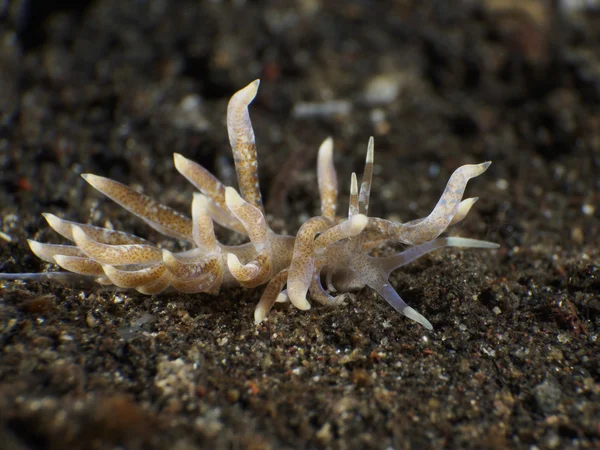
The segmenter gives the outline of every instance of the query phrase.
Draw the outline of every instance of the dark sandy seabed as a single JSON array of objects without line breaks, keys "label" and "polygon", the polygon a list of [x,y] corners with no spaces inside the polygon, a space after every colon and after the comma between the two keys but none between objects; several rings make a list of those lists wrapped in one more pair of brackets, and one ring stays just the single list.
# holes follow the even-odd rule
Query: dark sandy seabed
[{"label": "dark sandy seabed", "polygon": [[[407,302],[433,322],[433,333],[406,319],[367,289],[339,308],[315,307],[307,312],[279,305],[261,326],[253,325],[252,312],[262,290],[227,289],[217,296],[172,294],[154,297],[46,282],[0,282],[0,449],[249,449],[314,448],[356,449],[487,448],[567,449],[600,447],[600,15],[598,10],[576,8],[576,2],[486,1],[150,1],[117,0],[79,1],[11,0],[0,5],[0,273],[56,270],[30,254],[25,238],[59,243],[40,213],[131,231],[167,246],[174,245],[86,185],[79,173],[91,172],[125,182],[187,213],[193,188],[173,169],[172,152],[180,152],[233,184],[231,158],[224,122],[228,96],[257,77],[263,81],[251,111],[258,139],[262,188],[275,229],[295,232],[304,219],[318,212],[315,166],[316,149],[325,136],[334,136],[342,209],[346,208],[350,173],[361,169],[369,135],[375,135],[376,159],[371,215],[405,221],[429,214],[452,171],[460,165],[493,160],[490,170],[470,182],[466,195],[481,197],[470,216],[450,234],[499,242],[500,250],[442,250],[397,272],[391,281]],[[237,239],[223,233],[224,243]]]}]

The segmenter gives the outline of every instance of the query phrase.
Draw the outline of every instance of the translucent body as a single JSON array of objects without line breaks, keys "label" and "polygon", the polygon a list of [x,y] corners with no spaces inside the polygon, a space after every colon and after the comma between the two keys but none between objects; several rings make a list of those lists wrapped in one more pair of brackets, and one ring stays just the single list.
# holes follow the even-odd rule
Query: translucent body
[{"label": "translucent body", "polygon": [[[193,249],[173,254],[139,237],[125,233],[67,221],[50,214],[45,215],[50,226],[59,234],[71,241],[74,245],[58,245],[29,241],[32,251],[43,260],[54,263],[71,272],[96,278],[101,284],[134,289],[153,296],[171,287],[186,293],[217,293],[222,285],[235,284],[250,288],[267,284],[255,312],[255,322],[263,321],[276,301],[289,301],[300,310],[310,309],[309,298],[325,305],[336,305],[343,297],[343,293],[367,286],[377,292],[398,311],[429,329],[433,328],[425,318],[404,302],[387,280],[391,272],[429,252],[444,247],[497,248],[496,244],[464,238],[437,238],[446,228],[465,218],[477,198],[462,199],[467,182],[485,171],[491,163],[462,166],[454,172],[436,206],[428,216],[403,224],[368,216],[374,158],[374,140],[369,140],[364,173],[359,187],[356,175],[351,175],[349,215],[342,218],[336,217],[338,192],[336,171],[333,165],[333,141],[328,137],[319,148],[317,169],[322,215],[307,219],[295,236],[279,235],[271,230],[266,220],[258,180],[256,142],[247,108],[257,93],[259,83],[257,79],[234,95],[228,105],[227,126],[238,178],[239,190],[224,185],[204,168],[178,154],[174,154],[175,166],[198,190],[193,199],[190,218],[116,181],[90,174],[82,175],[92,186],[165,235],[189,242]],[[238,246],[227,246],[217,242],[213,227],[215,223],[248,236],[249,242]],[[371,249],[388,242],[398,242],[412,246],[394,256],[382,258],[370,256]],[[42,274],[28,274],[31,279]]]}]

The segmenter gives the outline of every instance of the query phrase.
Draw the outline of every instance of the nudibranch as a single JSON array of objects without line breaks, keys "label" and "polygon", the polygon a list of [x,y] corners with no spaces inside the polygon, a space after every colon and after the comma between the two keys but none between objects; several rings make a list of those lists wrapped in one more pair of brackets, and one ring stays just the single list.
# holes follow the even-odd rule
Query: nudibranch
[{"label": "nudibranch", "polygon": [[[73,244],[69,245],[50,244],[29,240],[30,249],[41,259],[74,273],[93,277],[101,284],[134,289],[144,294],[156,295],[170,288],[186,293],[218,293],[221,287],[235,285],[250,288],[267,285],[253,315],[257,324],[264,320],[275,302],[289,302],[299,309],[308,310],[311,306],[308,299],[324,305],[335,305],[343,299],[346,293],[368,287],[374,290],[399,312],[430,330],[432,326],[428,320],[405,303],[388,281],[391,272],[434,250],[446,247],[498,248],[495,243],[458,237],[439,237],[447,228],[465,218],[478,198],[462,199],[467,182],[485,171],[491,162],[462,166],[452,174],[436,206],[427,217],[403,223],[368,216],[374,159],[374,139],[368,141],[365,166],[359,188],[356,173],[351,176],[348,214],[340,218],[337,214],[338,179],[333,163],[333,140],[327,137],[318,150],[317,171],[321,205],[320,215],[308,219],[293,236],[274,233],[267,222],[258,179],[256,143],[248,109],[258,90],[258,79],[233,95],[228,105],[227,127],[234,158],[239,190],[226,186],[203,167],[179,154],[174,155],[175,168],[196,188],[191,206],[191,218],[116,181],[92,174],[82,175],[88,183],[162,234],[188,243],[189,250],[171,252],[133,234],[65,220],[51,214],[43,214],[50,227]],[[224,245],[216,239],[214,223],[248,237],[248,242],[237,246]],[[389,257],[372,256],[373,249],[395,241],[406,246],[405,250]]]}]

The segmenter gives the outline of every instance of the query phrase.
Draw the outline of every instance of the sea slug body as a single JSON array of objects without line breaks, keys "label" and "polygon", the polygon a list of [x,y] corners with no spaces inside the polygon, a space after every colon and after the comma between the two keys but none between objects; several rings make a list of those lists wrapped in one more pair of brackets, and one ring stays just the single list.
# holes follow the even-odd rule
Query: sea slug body
[{"label": "sea slug body", "polygon": [[[295,236],[278,234],[271,230],[266,218],[259,185],[256,143],[248,108],[257,93],[259,83],[257,79],[233,95],[228,105],[227,125],[240,191],[224,185],[206,169],[179,154],[174,155],[175,168],[195,186],[190,218],[116,181],[89,173],[82,176],[88,183],[162,234],[187,242],[190,249],[175,253],[165,250],[142,238],[124,232],[68,221],[51,214],[43,214],[51,228],[73,244],[69,245],[46,244],[29,239],[31,250],[40,258],[75,273],[93,277],[101,284],[134,289],[144,294],[155,295],[171,288],[187,293],[218,293],[222,286],[235,285],[252,288],[267,284],[253,316],[257,324],[265,319],[276,301],[288,301],[301,310],[310,309],[309,299],[324,305],[336,305],[346,292],[367,286],[377,292],[398,311],[428,329],[432,329],[430,322],[404,302],[388,281],[389,275],[398,268],[434,250],[446,247],[498,248],[495,243],[458,237],[439,237],[447,228],[465,218],[478,198],[462,199],[467,182],[485,171],[491,162],[460,166],[451,176],[443,193],[433,211],[426,217],[401,224],[368,215],[374,159],[374,140],[369,140],[364,171],[360,185],[355,174],[351,176],[349,210],[342,218],[337,215],[337,177],[333,162],[333,140],[329,137],[319,146],[317,169],[322,214],[304,222]],[[214,230],[214,223],[248,237],[248,242],[237,247],[218,243]],[[372,257],[371,250],[390,242],[399,242],[409,247],[405,250],[390,257]]]}]

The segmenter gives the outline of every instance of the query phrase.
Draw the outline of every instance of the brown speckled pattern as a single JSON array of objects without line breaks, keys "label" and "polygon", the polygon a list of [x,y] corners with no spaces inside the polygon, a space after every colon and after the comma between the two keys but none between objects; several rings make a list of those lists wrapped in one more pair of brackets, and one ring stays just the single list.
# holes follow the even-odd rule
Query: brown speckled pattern
[{"label": "brown speckled pattern", "polygon": [[116,181],[90,174],[83,174],[84,179],[96,189],[114,201],[127,209],[131,213],[144,219],[147,223],[158,231],[164,234],[189,241],[192,241],[192,223],[189,218],[167,206],[160,203]]},{"label": "brown speckled pattern", "polygon": [[237,92],[230,100],[228,109],[227,118],[229,137],[236,168],[239,187],[242,197],[261,211],[264,212],[258,177],[258,163],[255,137],[248,110],[248,106],[256,96],[260,80],[255,80],[245,88]]}]

